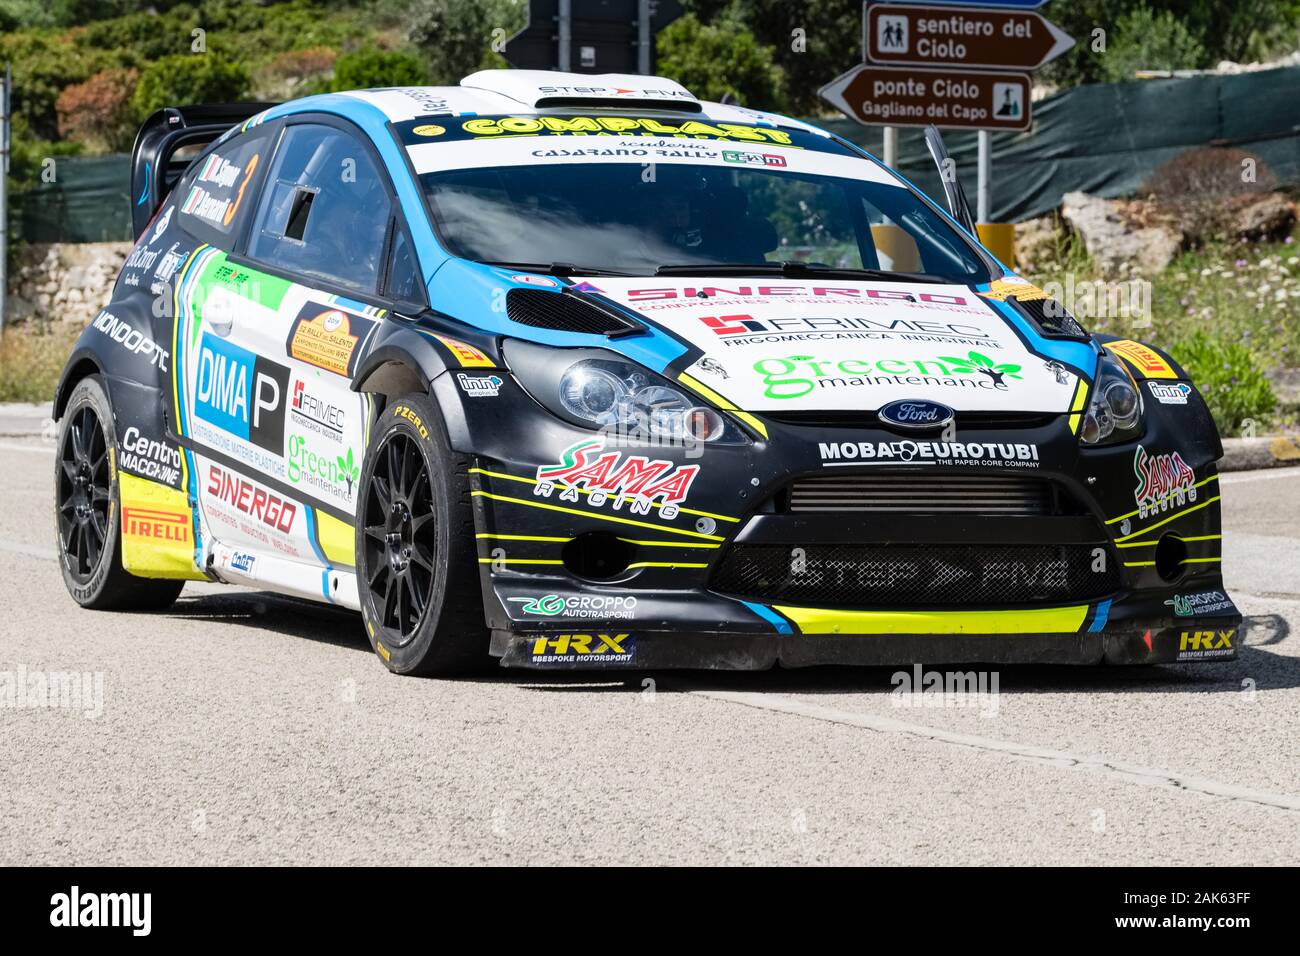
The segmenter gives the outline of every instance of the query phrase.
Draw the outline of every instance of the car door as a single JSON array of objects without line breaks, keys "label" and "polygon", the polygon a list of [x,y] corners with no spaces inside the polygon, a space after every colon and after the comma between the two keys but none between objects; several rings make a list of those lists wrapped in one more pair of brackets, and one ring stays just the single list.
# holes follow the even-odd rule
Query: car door
[{"label": "car door", "polygon": [[[208,265],[200,335],[186,366],[197,440],[209,446],[197,465],[199,503],[221,548],[217,557],[218,569],[286,586],[297,578],[274,565],[285,560],[327,570],[352,567],[357,485],[369,424],[368,398],[350,389],[357,360],[386,313],[378,292],[394,218],[390,183],[366,143],[346,127],[304,121],[284,127],[252,213],[243,250]],[[322,586],[326,597],[337,599],[338,579],[326,574]]]}]

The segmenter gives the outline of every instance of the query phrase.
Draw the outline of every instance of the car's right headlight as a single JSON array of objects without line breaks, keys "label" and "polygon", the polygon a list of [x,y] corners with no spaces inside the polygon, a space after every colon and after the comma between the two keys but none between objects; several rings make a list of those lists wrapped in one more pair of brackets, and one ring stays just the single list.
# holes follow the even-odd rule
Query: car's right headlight
[{"label": "car's right headlight", "polygon": [[614,431],[626,439],[659,442],[697,442],[740,444],[749,442],[741,429],[718,409],[649,370],[614,353],[599,349],[555,349],[510,339],[503,346],[512,371],[531,396],[558,417],[590,429]]},{"label": "car's right headlight", "polygon": [[1143,403],[1136,383],[1120,359],[1108,353],[1102,354],[1089,403],[1080,428],[1080,439],[1084,445],[1103,445],[1120,443],[1140,437],[1142,431]]}]

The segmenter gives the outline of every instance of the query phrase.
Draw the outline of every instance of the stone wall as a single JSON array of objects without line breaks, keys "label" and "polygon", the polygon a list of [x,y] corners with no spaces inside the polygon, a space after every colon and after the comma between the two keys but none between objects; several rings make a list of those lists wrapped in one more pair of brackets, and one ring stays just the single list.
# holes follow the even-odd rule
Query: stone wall
[{"label": "stone wall", "polygon": [[133,246],[131,242],[106,242],[102,243],[75,243],[30,244],[21,249],[9,279],[6,306],[6,324],[35,320],[87,324],[109,299],[116,277]]}]

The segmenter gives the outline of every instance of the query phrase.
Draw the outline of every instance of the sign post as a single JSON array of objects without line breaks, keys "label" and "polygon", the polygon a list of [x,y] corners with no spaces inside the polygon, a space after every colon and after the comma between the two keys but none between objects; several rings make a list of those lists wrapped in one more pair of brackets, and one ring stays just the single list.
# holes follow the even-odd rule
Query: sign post
[{"label": "sign post", "polygon": [[507,40],[503,54],[514,68],[589,73],[652,73],[654,66],[654,37],[657,32],[684,12],[679,0],[528,0],[528,25]]},{"label": "sign post", "polygon": [[[1029,73],[1062,55],[1076,42],[1035,10],[1046,0],[940,0],[936,3],[863,0],[863,63],[838,77],[821,89],[820,96],[861,124],[884,126],[886,165],[896,165],[897,126],[933,126],[978,131],[977,188],[977,222],[983,226],[991,216],[991,130],[1023,131],[1030,128],[1032,117]],[[1010,247],[1003,243],[1000,255],[1010,258]],[[1005,235],[1008,226],[993,230]]]}]

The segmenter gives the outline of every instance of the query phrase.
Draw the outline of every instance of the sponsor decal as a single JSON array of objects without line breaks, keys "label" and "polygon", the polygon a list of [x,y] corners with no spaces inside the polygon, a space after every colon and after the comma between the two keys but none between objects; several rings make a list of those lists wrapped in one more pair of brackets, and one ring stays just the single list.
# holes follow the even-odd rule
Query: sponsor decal
[{"label": "sponsor decal", "polygon": [[444,127],[436,124],[423,124],[413,128],[412,131],[415,135],[425,137],[435,137],[444,134],[446,131]]},{"label": "sponsor decal", "polygon": [[123,524],[123,532],[129,538],[146,539],[152,542],[177,543],[188,545],[191,539],[191,518],[190,513],[163,509],[128,506],[122,508]]},{"label": "sponsor decal", "polygon": [[481,351],[468,344],[452,338],[435,334],[436,338],[448,349],[457,360],[461,367],[495,367],[495,363]]},{"label": "sponsor decal", "polygon": [[1235,612],[1235,604],[1221,591],[1209,591],[1186,595],[1176,595],[1170,600],[1164,602],[1167,606],[1172,605],[1176,616],[1197,616],[1222,612]]},{"label": "sponsor decal", "polygon": [[205,332],[201,340],[197,363],[195,390],[195,415],[223,431],[268,450],[278,456],[283,452],[285,405],[289,376],[287,368]]},{"label": "sponsor decal", "polygon": [[516,135],[549,136],[611,134],[624,136],[677,137],[706,140],[736,141],[783,145],[792,145],[790,133],[780,129],[735,123],[707,123],[695,120],[677,120],[670,118],[641,118],[610,116],[503,116],[499,117],[480,117],[461,121],[452,138],[487,138]]},{"label": "sponsor decal", "polygon": [[128,257],[123,266],[124,281],[127,285],[138,286],[141,274],[153,268],[155,262],[161,254],[161,250],[153,250],[147,245],[136,247]]},{"label": "sponsor decal", "polygon": [[603,452],[604,439],[594,439],[572,445],[564,451],[559,464],[538,467],[534,495],[546,498],[556,495],[561,501],[580,502],[580,489],[586,490],[586,503],[599,507],[608,504],[616,511],[626,508],[632,514],[649,514],[656,503],[661,517],[668,519],[675,518],[701,468],[697,465],[676,466],[674,462],[615,452]]},{"label": "sponsor decal", "polygon": [[[753,286],[741,284],[733,288],[714,286],[672,286],[648,288],[632,288],[623,293],[632,302],[721,298],[728,299],[793,299],[797,301],[830,302],[891,302],[924,303],[947,306],[966,307],[970,301],[961,295],[856,287],[840,287],[813,285],[765,285]],[[737,319],[752,319],[750,315],[730,317]],[[982,316],[987,313],[971,312]]]},{"label": "sponsor decal", "polygon": [[394,407],[393,412],[394,417],[401,417],[408,421],[416,428],[422,439],[428,440],[429,434],[418,414],[412,409],[405,405],[398,405]]},{"label": "sponsor decal", "polygon": [[151,339],[125,322],[106,310],[101,310],[92,323],[93,327],[125,349],[138,355],[145,356],[149,362],[163,372],[168,372],[169,352],[161,348]]},{"label": "sponsor decal", "polygon": [[290,330],[287,345],[288,354],[297,360],[349,378],[354,373],[358,344],[369,334],[375,323],[371,320],[334,308],[308,303],[301,309]]},{"label": "sponsor decal", "polygon": [[129,426],[122,437],[119,448],[120,466],[127,471],[172,487],[178,487],[180,479],[181,456],[179,449],[159,440],[145,438],[136,426]]},{"label": "sponsor decal", "polygon": [[1236,629],[1212,630],[1182,631],[1180,636],[1179,651],[1176,660],[1198,660],[1233,657],[1235,650],[1233,642],[1236,635]]},{"label": "sponsor decal", "polygon": [[557,634],[553,638],[539,637],[532,642],[531,661],[536,664],[553,663],[584,664],[632,663],[635,659],[635,640],[630,634]]},{"label": "sponsor decal", "polygon": [[170,224],[175,205],[168,205],[164,212],[155,225],[149,240],[149,243],[156,241],[167,228]]},{"label": "sponsor decal", "polygon": [[292,532],[298,509],[297,504],[285,500],[251,481],[215,465],[209,465],[209,478],[206,491],[210,499],[230,505],[269,528],[286,535]]},{"label": "sponsor decal", "polygon": [[1004,301],[1009,297],[1013,296],[1020,301],[1033,301],[1048,298],[1047,293],[1035,286],[1027,280],[1017,276],[1007,276],[994,281],[988,290],[980,293],[981,296],[998,301]]},{"label": "sponsor decal", "polygon": [[1185,405],[1192,390],[1190,385],[1182,382],[1170,383],[1149,380],[1147,384],[1150,392],[1161,404]]},{"label": "sponsor decal", "polygon": [[463,373],[457,373],[457,379],[461,387],[470,398],[491,397],[497,397],[503,381],[498,375],[482,376],[476,376]]},{"label": "sponsor decal", "polygon": [[170,281],[185,259],[185,253],[178,251],[181,243],[173,243],[159,261],[158,265],[153,274],[153,280],[150,285],[150,292],[155,295],[160,294],[169,287]]},{"label": "sponsor decal", "polygon": [[741,151],[723,150],[721,154],[724,162],[736,164],[754,165],[766,167],[786,167],[787,163],[784,157],[774,154],[763,154]]},{"label": "sponsor decal", "polygon": [[1040,463],[1038,446],[1032,443],[954,442],[936,442],[904,440],[887,442],[862,441],[852,442],[823,442],[818,445],[820,456],[825,466],[906,464],[917,465],[970,465],[1009,468],[1038,468]]},{"label": "sponsor decal", "polygon": [[251,574],[258,558],[254,555],[246,552],[236,551],[230,555],[229,562],[230,569],[247,574]]},{"label": "sponsor decal", "polygon": [[603,294],[604,290],[589,281],[581,281],[571,286],[570,290],[574,292],[594,293]]},{"label": "sponsor decal", "polygon": [[347,415],[343,409],[317,396],[308,390],[306,381],[295,378],[289,411],[293,421],[317,434],[337,440],[342,440]]},{"label": "sponsor decal", "polygon": [[289,437],[286,452],[286,476],[294,485],[305,485],[351,501],[355,483],[359,475],[359,466],[354,459],[353,449],[348,448],[345,455],[318,454],[307,446],[307,439],[301,435],[294,434]]},{"label": "sponsor decal", "polygon": [[1134,471],[1138,481],[1135,491],[1135,500],[1140,518],[1144,519],[1197,500],[1194,470],[1188,466],[1177,452],[1155,455],[1150,454],[1140,444],[1134,454]]},{"label": "sponsor decal", "polygon": [[718,361],[710,357],[704,357],[695,363],[695,367],[708,374],[716,376],[725,380],[731,378],[725,367]]},{"label": "sponsor decal", "polygon": [[[716,335],[723,346],[728,347],[780,342],[795,342],[837,340],[888,340],[938,343],[943,345],[970,346],[1000,350],[1001,344],[985,329],[975,325],[919,319],[900,319],[884,320],[853,317],[805,317],[758,319],[749,314],[714,316],[700,316],[696,319]],[[898,293],[910,297],[909,293]]]},{"label": "sponsor decal", "polygon": [[926,400],[905,399],[887,403],[878,410],[878,416],[883,423],[904,429],[919,430],[928,430],[941,428],[953,421],[955,414],[951,408],[943,404]]},{"label": "sponsor decal", "polygon": [[546,617],[565,617],[615,619],[629,619],[634,617],[638,599],[634,596],[596,595],[576,595],[565,597],[553,593],[536,598],[526,597],[511,597],[506,600],[521,605],[520,611],[525,614],[534,614]]},{"label": "sponsor decal", "polygon": [[1120,340],[1105,344],[1107,350],[1123,357],[1141,377],[1161,379],[1176,379],[1177,375],[1167,361],[1152,349],[1138,342],[1130,340]]},{"label": "sponsor decal", "polygon": [[762,375],[766,397],[776,399],[793,399],[802,397],[819,388],[899,387],[909,385],[925,385],[955,388],[973,387],[1003,391],[1008,390],[1008,379],[1019,379],[1022,366],[1012,363],[1002,363],[972,349],[966,357],[937,356],[926,359],[887,358],[875,360],[856,358],[833,360],[804,355],[760,359],[753,364],[754,370]]}]

